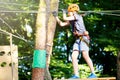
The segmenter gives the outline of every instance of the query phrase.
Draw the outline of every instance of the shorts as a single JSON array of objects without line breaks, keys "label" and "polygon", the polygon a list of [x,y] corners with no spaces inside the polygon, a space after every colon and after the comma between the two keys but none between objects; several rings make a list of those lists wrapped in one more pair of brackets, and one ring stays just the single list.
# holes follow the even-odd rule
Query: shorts
[{"label": "shorts", "polygon": [[[73,46],[73,51],[76,50],[81,51],[85,50],[83,51],[89,51],[89,47],[82,39],[81,42],[79,38],[77,39],[76,40]],[[88,37],[84,36],[83,35],[83,39],[87,40],[89,43],[90,41],[90,40],[86,38]]]}]

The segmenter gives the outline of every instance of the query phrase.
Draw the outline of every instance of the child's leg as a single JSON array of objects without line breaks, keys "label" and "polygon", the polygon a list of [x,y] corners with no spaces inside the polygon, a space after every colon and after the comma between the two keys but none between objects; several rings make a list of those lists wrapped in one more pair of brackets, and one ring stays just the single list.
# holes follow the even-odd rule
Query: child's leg
[{"label": "child's leg", "polygon": [[77,60],[79,53],[79,51],[73,51],[72,56],[72,61],[74,73],[74,75],[79,76],[79,71],[78,64],[78,60]]},{"label": "child's leg", "polygon": [[87,51],[82,51],[83,58],[84,58],[90,68],[92,74],[93,72],[94,74],[94,70],[93,63],[90,57],[89,56],[89,52]]}]

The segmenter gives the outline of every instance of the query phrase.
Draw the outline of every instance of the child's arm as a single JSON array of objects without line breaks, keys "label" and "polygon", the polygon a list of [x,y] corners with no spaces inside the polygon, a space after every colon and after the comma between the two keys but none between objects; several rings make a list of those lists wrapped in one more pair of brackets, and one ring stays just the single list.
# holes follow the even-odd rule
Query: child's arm
[{"label": "child's arm", "polygon": [[69,16],[69,18],[66,14],[66,10],[63,9],[62,12],[63,10],[63,20],[68,21],[75,20],[75,17],[73,16]]},{"label": "child's arm", "polygon": [[55,11],[51,13],[53,14],[53,15],[56,19],[56,20],[60,26],[66,26],[70,24],[69,21],[62,22],[57,15],[57,12]]},{"label": "child's arm", "polygon": [[60,26],[66,26],[70,24],[69,21],[62,22],[58,17],[57,15],[56,17],[55,17],[57,21]]}]

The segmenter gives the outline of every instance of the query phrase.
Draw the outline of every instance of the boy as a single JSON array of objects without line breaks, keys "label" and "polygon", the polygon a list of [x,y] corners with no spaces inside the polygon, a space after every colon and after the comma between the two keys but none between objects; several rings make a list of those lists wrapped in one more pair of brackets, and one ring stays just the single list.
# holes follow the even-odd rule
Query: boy
[{"label": "boy", "polygon": [[90,78],[96,78],[96,75],[94,73],[94,69],[92,61],[89,56],[89,40],[90,42],[89,37],[88,30],[87,32],[83,21],[83,20],[82,16],[78,14],[79,8],[80,7],[76,4],[71,4],[70,6],[69,4],[68,11],[68,16],[66,16],[66,12],[67,11],[63,10],[63,20],[65,20],[63,23],[58,17],[56,12],[53,12],[53,14],[55,17],[57,21],[60,26],[65,26],[70,25],[72,26],[72,30],[73,34],[76,38],[76,40],[73,46],[72,58],[72,62],[73,66],[74,74],[71,78],[76,79],[74,78],[79,78],[79,72],[77,58],[79,54],[80,50],[82,53],[83,57],[87,63],[91,71],[91,74],[87,77]]}]

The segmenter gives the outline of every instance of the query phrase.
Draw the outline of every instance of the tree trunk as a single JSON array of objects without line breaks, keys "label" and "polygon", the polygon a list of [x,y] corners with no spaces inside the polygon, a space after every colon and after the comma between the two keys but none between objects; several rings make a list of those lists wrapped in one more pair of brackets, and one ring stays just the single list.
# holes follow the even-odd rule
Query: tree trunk
[{"label": "tree trunk", "polygon": [[[47,44],[46,49],[48,54],[47,59],[47,67],[49,67],[50,61],[50,56],[52,52],[53,41],[56,27],[56,20],[52,14],[53,13],[50,13],[50,15],[47,29]],[[51,12],[53,11],[58,11],[58,0],[51,0],[50,7]]]},{"label": "tree trunk", "polygon": [[117,80],[120,80],[120,52],[119,50],[117,57]]},{"label": "tree trunk", "polygon": [[[44,54],[43,53],[44,50],[45,52],[46,48],[46,28],[47,24],[46,26],[47,22],[47,15],[46,4],[45,0],[40,0],[40,1],[37,17],[36,23],[36,27],[35,42],[35,50],[38,50],[36,52],[38,53],[36,53],[37,55],[41,50],[42,52],[42,53],[38,54],[40,55]],[[32,70],[32,80],[44,80],[45,72],[45,66],[40,67],[42,66],[35,67],[37,66],[34,65],[32,65],[34,66]],[[44,57],[46,57],[46,55],[42,56],[37,56],[35,57],[39,59],[37,59],[38,61],[37,60],[38,64],[40,60]],[[40,65],[44,64],[42,65],[46,65],[46,61],[45,63],[46,58],[42,60],[44,60],[44,63],[40,64]],[[33,58],[33,64],[37,61],[34,61],[34,59],[35,58]],[[33,56],[34,57],[35,55]]]},{"label": "tree trunk", "polygon": [[52,80],[49,70],[50,58],[52,53],[53,41],[56,27],[56,20],[52,14],[52,11],[58,11],[58,2],[59,4],[58,0],[51,0],[50,5],[50,12],[51,10],[48,23],[47,32],[47,45],[46,43],[47,47],[46,45],[47,55],[47,60],[46,65],[47,63],[46,72],[46,78],[45,76],[46,80]]}]

